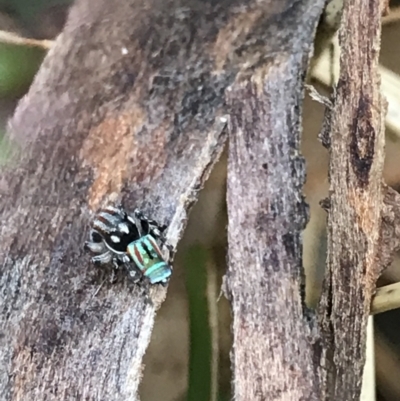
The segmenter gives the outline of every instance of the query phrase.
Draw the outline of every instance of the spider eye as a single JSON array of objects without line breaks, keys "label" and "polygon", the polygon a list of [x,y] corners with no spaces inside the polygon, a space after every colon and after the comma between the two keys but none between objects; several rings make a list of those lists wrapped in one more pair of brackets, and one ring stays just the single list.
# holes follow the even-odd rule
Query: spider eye
[{"label": "spider eye", "polygon": [[102,236],[101,235],[101,234],[96,231],[92,231],[91,233],[91,237],[93,242],[102,242],[103,240]]}]

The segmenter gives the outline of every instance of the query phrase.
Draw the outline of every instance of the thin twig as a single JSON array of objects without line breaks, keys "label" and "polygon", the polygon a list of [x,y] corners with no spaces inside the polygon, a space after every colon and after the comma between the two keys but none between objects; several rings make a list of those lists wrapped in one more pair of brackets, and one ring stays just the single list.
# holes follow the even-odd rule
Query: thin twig
[{"label": "thin twig", "polygon": [[39,47],[48,50],[53,46],[54,41],[48,40],[40,40],[22,37],[14,33],[9,32],[0,30],[0,43],[4,43],[17,45]]},{"label": "thin twig", "polygon": [[373,299],[371,309],[371,314],[376,314],[399,308],[400,308],[400,282],[379,288],[378,288],[375,296]]},{"label": "thin twig", "polygon": [[397,8],[392,8],[390,9],[390,13],[382,18],[382,24],[385,25],[386,25],[398,22],[400,21],[400,7],[395,7]]}]

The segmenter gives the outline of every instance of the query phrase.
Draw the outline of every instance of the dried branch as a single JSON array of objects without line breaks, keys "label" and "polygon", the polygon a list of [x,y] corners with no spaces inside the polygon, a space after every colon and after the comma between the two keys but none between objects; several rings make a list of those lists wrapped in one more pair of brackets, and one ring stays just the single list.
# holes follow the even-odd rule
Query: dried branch
[{"label": "dried branch", "polygon": [[179,1],[147,1],[145,7],[137,0],[115,2],[79,0],[73,8],[65,29],[46,58],[28,95],[21,101],[10,125],[11,139],[19,146],[20,156],[17,166],[2,171],[0,205],[2,226],[0,291],[2,298],[0,313],[2,332],[0,342],[0,398],[7,400],[61,399],[114,400],[137,399],[137,391],[142,369],[142,358],[149,341],[155,312],[165,295],[165,289],[152,289],[152,304],[148,303],[139,289],[121,275],[113,286],[108,282],[108,273],[89,265],[82,249],[92,212],[110,200],[121,199],[128,209],[137,206],[161,222],[170,224],[167,235],[171,243],[176,245],[184,227],[188,212],[223,147],[226,138],[225,121],[220,119],[224,103],[224,89],[234,77],[234,66],[229,64],[230,52],[218,58],[221,67],[227,62],[229,68],[216,70],[216,54],[220,54],[217,28],[228,22],[231,7],[189,5],[181,9]]},{"label": "dried branch", "polygon": [[383,17],[382,23],[385,25],[393,24],[394,23],[398,23],[400,20],[400,7],[393,7],[395,8],[391,8],[388,14]]},{"label": "dried branch", "polygon": [[400,308],[400,282],[378,288],[373,300],[371,307],[371,314],[377,314],[382,313],[387,311],[395,309]]},{"label": "dried branch", "polygon": [[[122,200],[127,208],[140,207],[150,216],[169,225],[167,238],[175,246],[186,224],[187,214],[225,142],[224,93],[240,71],[245,75],[272,58],[283,68],[272,87],[279,98],[279,108],[274,108],[271,132],[281,124],[281,113],[299,105],[302,94],[299,76],[303,72],[323,0],[261,2],[254,0],[235,0],[215,2],[168,0],[76,1],[65,28],[48,54],[28,94],[20,103],[10,125],[10,137],[20,150],[17,165],[1,172],[0,218],[3,223],[0,250],[1,275],[0,280],[0,324],[3,331],[0,339],[0,398],[6,400],[135,400],[142,369],[142,357],[149,342],[155,311],[165,296],[165,289],[152,288],[150,304],[138,288],[121,275],[115,285],[108,282],[108,273],[89,265],[82,248],[93,211],[110,200]],[[282,129],[286,139],[298,131],[298,115],[289,114],[293,121]],[[298,194],[303,179],[301,172],[293,194]],[[280,85],[286,81],[284,95]]]},{"label": "dried branch", "polygon": [[[233,309],[233,381],[236,400],[319,400],[319,381],[314,369],[311,341],[312,331],[308,320],[304,313],[300,238],[306,222],[306,209],[302,194],[302,187],[304,183],[304,162],[299,153],[301,106],[304,94],[303,81],[317,23],[324,1],[294,1],[291,8],[277,12],[271,7],[270,23],[265,26],[266,35],[273,31],[278,38],[267,51],[271,56],[256,68],[251,78],[244,77],[236,81],[227,95],[231,121],[228,173],[228,214],[229,268],[226,282]],[[288,27],[283,32],[277,29],[279,21],[284,19]]]},{"label": "dried branch", "polygon": [[54,42],[50,40],[38,40],[29,38],[25,38],[13,33],[1,30],[0,31],[0,43],[4,43],[18,45],[38,47],[42,48],[47,50],[50,49]]},{"label": "dried branch", "polygon": [[361,0],[349,0],[345,5],[339,36],[342,51],[340,59],[340,75],[330,119],[329,141],[330,145],[330,190],[328,228],[328,272],[320,308],[322,342],[321,377],[327,372],[321,399],[359,400],[362,376],[365,360],[366,330],[372,296],[375,291],[375,285],[384,265],[381,253],[382,247],[382,228],[384,193],[382,182],[382,173],[384,157],[384,120],[385,108],[380,95],[380,79],[378,73],[378,62],[381,28],[380,24],[383,2],[365,2]]}]

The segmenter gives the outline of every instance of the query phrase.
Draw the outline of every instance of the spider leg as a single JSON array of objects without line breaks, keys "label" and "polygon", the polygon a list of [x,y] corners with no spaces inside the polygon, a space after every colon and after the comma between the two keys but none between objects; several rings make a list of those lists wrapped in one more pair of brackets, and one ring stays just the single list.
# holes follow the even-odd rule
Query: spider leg
[{"label": "spider leg", "polygon": [[127,269],[128,273],[132,280],[135,284],[139,283],[142,279],[142,273],[140,272],[135,268],[131,268],[127,267]]},{"label": "spider leg", "polygon": [[84,249],[93,253],[95,253],[99,254],[103,253],[107,250],[103,242],[98,242],[86,241],[84,245]]},{"label": "spider leg", "polygon": [[157,238],[160,238],[161,241],[164,241],[162,240],[163,236],[163,231],[157,226],[153,226],[149,225],[150,230],[150,234],[151,234]]},{"label": "spider leg", "polygon": [[112,284],[116,282],[117,280],[116,270],[119,270],[123,264],[120,257],[121,256],[123,255],[113,255],[112,260],[113,270],[112,268],[110,279],[110,283]]},{"label": "spider leg", "polygon": [[121,264],[121,262],[120,264],[118,258],[115,258],[115,256],[112,260],[112,264],[115,270],[118,270],[120,268]]},{"label": "spider leg", "polygon": [[117,260],[120,262],[119,265],[125,264],[130,262],[130,259],[128,255],[124,253],[120,254],[115,255]]},{"label": "spider leg", "polygon": [[127,254],[122,254],[124,255],[119,255],[117,256],[124,266],[127,272],[131,279],[134,283],[138,283],[142,281],[144,277],[143,273],[135,263],[131,260]]},{"label": "spider leg", "polygon": [[134,212],[134,216],[139,220],[143,220],[147,222],[150,226],[154,226],[155,227],[160,228],[159,224],[156,221],[149,218],[145,215],[139,209],[135,209]]},{"label": "spider leg", "polygon": [[166,279],[165,280],[160,282],[159,284],[160,284],[164,287],[166,287],[169,281],[170,280]]},{"label": "spider leg", "polygon": [[111,262],[113,258],[113,256],[112,252],[108,251],[104,253],[99,255],[97,255],[92,257],[92,262],[95,264],[107,264]]},{"label": "spider leg", "polygon": [[164,241],[164,245],[167,249],[169,253],[168,258],[168,263],[172,269],[172,264],[174,256],[174,250],[173,246],[165,242]]},{"label": "spider leg", "polygon": [[137,219],[141,220],[146,218],[145,217],[143,213],[137,208],[134,211],[134,215]]},{"label": "spider leg", "polygon": [[174,247],[170,244],[167,242],[166,238],[162,235],[158,236],[157,235],[157,240],[161,243],[162,247],[165,247],[168,251],[168,258],[167,262],[171,267],[172,265],[172,264],[175,252],[174,251]]},{"label": "spider leg", "polygon": [[[105,219],[107,222],[107,224],[103,221],[98,219],[94,220],[93,225],[93,226],[96,230],[106,234],[110,234],[116,231],[113,224],[113,221],[111,221],[102,214],[102,212],[98,214],[100,215],[98,216],[102,217],[104,221]],[[107,214],[107,216],[111,216],[109,215]]]},{"label": "spider leg", "polygon": [[139,209],[135,209],[134,214],[134,215],[137,219],[141,221],[145,221],[149,226],[150,230],[151,231],[149,232],[158,237],[167,229],[168,225],[164,224],[165,225],[161,225],[157,222],[156,221],[149,218],[145,215]]},{"label": "spider leg", "polygon": [[147,219],[147,221],[150,227],[150,229],[155,235],[160,236],[163,234],[168,227],[168,225],[167,224],[161,225],[157,222],[153,220]]},{"label": "spider leg", "polygon": [[146,304],[152,306],[153,304],[153,302],[150,295],[150,285],[148,281],[144,281],[142,285],[140,287],[141,292],[141,296],[143,296]]},{"label": "spider leg", "polygon": [[151,230],[158,232],[158,235],[160,235],[165,232],[165,231],[168,227],[168,225],[164,224],[165,225],[161,225],[153,220],[149,220],[151,221],[148,221],[149,227],[150,225]]},{"label": "spider leg", "polygon": [[116,204],[115,206],[111,205],[108,206],[103,209],[103,211],[107,212],[110,214],[117,214],[121,217],[123,218],[127,215],[126,214],[121,204]]},{"label": "spider leg", "polygon": [[109,279],[111,284],[114,284],[117,280],[116,273],[115,275],[115,270],[112,270],[110,277],[110,279]]},{"label": "spider leg", "polygon": [[100,232],[94,229],[91,229],[89,235],[91,242],[100,243],[104,242],[103,241],[103,237]]}]

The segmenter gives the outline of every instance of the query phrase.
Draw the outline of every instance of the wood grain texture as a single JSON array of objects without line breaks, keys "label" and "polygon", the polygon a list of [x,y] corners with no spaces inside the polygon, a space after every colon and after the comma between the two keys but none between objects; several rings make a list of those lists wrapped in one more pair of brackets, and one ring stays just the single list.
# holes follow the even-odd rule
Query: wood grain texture
[{"label": "wood grain texture", "polygon": [[[115,285],[108,282],[109,272],[91,266],[82,248],[93,213],[108,201],[121,200],[128,210],[138,206],[151,217],[169,225],[167,237],[175,247],[184,228],[188,212],[223,147],[226,137],[225,123],[219,118],[226,113],[225,90],[239,74],[244,77],[252,76],[252,71],[280,54],[308,54],[315,21],[324,1],[293,1],[219,0],[98,0],[77,0],[71,11],[65,28],[48,54],[28,94],[20,103],[10,124],[10,137],[18,149],[18,154],[10,167],[1,171],[0,188],[0,211],[2,238],[0,245],[0,328],[0,400],[136,400],[142,368],[142,358],[149,341],[155,312],[165,296],[165,289],[155,288],[150,292],[152,303],[146,302],[141,290],[120,274]],[[286,39],[302,28],[297,23],[305,24],[308,34],[306,43],[297,40],[300,49],[293,48]],[[283,33],[294,23],[297,29]],[[295,69],[289,73],[296,76],[301,70]]]},{"label": "wood grain texture", "polygon": [[226,137],[225,123],[219,119],[224,105],[224,89],[240,67],[231,65],[219,72],[215,72],[215,55],[218,51],[217,40],[219,29],[227,24],[232,7],[247,2],[156,1],[124,0],[114,2],[78,0],[72,10],[65,28],[46,58],[28,94],[20,103],[10,124],[10,137],[19,149],[19,156],[10,167],[1,172],[0,205],[2,240],[0,246],[0,328],[0,400],[136,400],[142,369],[142,357],[149,342],[155,311],[165,296],[165,289],[154,288],[151,294],[152,304],[147,303],[140,290],[121,274],[116,284],[108,283],[109,272],[93,267],[82,249],[93,214],[100,206],[111,200],[122,200],[128,211],[140,206],[151,217],[169,225],[167,238],[175,246],[184,228],[188,212],[224,145]]},{"label": "wood grain texture", "polygon": [[155,314],[166,294],[165,288],[152,288],[149,303],[140,289],[120,274],[115,284],[108,283],[109,271],[92,267],[82,249],[94,211],[109,201],[122,200],[127,209],[139,208],[168,227],[167,238],[176,247],[186,223],[187,215],[225,143],[227,132],[224,115],[231,114],[228,186],[229,227],[229,269],[226,282],[233,309],[234,348],[232,353],[235,400],[356,400],[359,395],[364,354],[366,324],[376,279],[399,244],[396,224],[399,220],[398,195],[381,184],[383,156],[383,107],[379,92],[378,62],[381,8],[378,1],[350,0],[345,4],[341,38],[343,48],[342,71],[328,126],[331,161],[331,196],[326,205],[329,210],[329,251],[327,281],[317,317],[304,308],[300,237],[308,215],[302,196],[304,165],[299,149],[303,81],[317,23],[325,0],[97,0],[76,0],[64,30],[46,58],[27,96],[21,101],[10,124],[10,138],[18,149],[13,164],[0,173],[0,298],[0,401],[63,400],[136,400],[142,369],[142,358],[149,342]]},{"label": "wood grain texture", "polygon": [[383,213],[386,189],[382,184],[382,173],[384,158],[384,122],[385,106],[380,95],[380,79],[378,71],[381,27],[382,1],[349,0],[345,5],[339,36],[341,48],[339,81],[335,91],[328,130],[330,155],[330,196],[328,204],[328,244],[327,277],[320,306],[321,338],[321,377],[323,385],[322,400],[359,400],[365,356],[366,330],[372,296],[375,290],[376,282],[385,264],[382,253],[389,257],[388,246],[383,243],[382,229],[384,221]]},{"label": "wood grain texture", "polygon": [[[237,80],[228,93],[231,121],[228,179],[229,243],[229,270],[226,281],[228,295],[232,301],[234,320],[233,324],[234,344],[232,355],[235,397],[239,400],[359,400],[365,360],[366,326],[377,279],[399,247],[400,196],[382,184],[382,171],[384,156],[384,120],[385,106],[380,94],[378,70],[378,60],[380,41],[380,20],[384,3],[352,0],[346,2],[340,34],[342,49],[340,79],[323,127],[322,143],[330,149],[330,197],[323,204],[329,214],[329,244],[328,265],[323,295],[316,315],[305,309],[304,302],[300,236],[305,223],[306,213],[301,194],[304,166],[299,153],[299,117],[301,113],[302,83],[300,71],[307,56],[307,39],[298,32],[288,40],[286,50],[298,39],[303,42],[303,58],[290,57],[283,52],[255,71],[251,79]],[[308,16],[310,32],[314,20]]]},{"label": "wood grain texture", "polygon": [[281,44],[280,53],[255,70],[252,78],[238,79],[227,94],[231,125],[229,143],[228,184],[228,215],[229,267],[226,282],[233,309],[233,349],[232,354],[234,394],[237,401],[272,400],[319,400],[319,382],[313,362],[312,346],[313,328],[304,306],[304,285],[301,264],[301,233],[305,226],[307,218],[307,209],[302,193],[305,176],[304,161],[300,154],[300,130],[305,73],[319,16],[324,2],[295,1],[286,12],[287,29],[276,33]]}]

